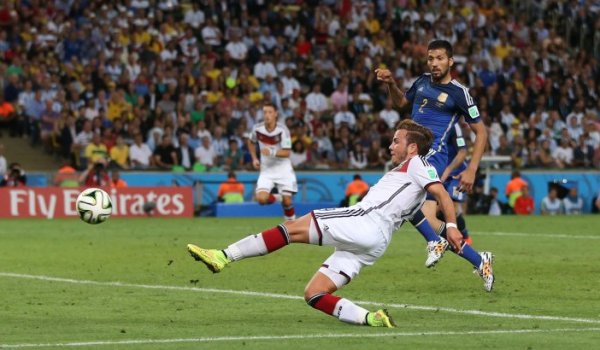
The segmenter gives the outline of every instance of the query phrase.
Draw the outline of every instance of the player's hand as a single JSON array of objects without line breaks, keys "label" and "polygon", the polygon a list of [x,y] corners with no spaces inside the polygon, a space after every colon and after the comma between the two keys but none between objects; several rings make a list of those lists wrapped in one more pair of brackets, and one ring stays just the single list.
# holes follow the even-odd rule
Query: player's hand
[{"label": "player's hand", "polygon": [[375,70],[377,80],[381,81],[385,83],[393,83],[395,82],[392,76],[392,74],[390,70],[383,68],[379,68]]},{"label": "player's hand", "polygon": [[460,255],[462,248],[462,235],[458,229],[451,227],[453,228],[447,228],[446,232],[448,241],[453,248],[456,253]]},{"label": "player's hand", "polygon": [[258,159],[254,159],[252,162],[253,166],[255,169],[259,169],[260,167],[260,161]]},{"label": "player's hand", "polygon": [[475,171],[470,170],[466,169],[455,177],[457,179],[460,181],[459,190],[461,192],[471,192],[475,179],[475,175],[476,177]]}]

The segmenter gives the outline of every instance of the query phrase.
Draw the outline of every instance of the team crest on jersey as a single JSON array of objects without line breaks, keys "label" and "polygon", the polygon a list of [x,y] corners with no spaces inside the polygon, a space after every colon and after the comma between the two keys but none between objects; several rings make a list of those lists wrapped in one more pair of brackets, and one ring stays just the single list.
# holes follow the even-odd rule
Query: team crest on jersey
[{"label": "team crest on jersey", "polygon": [[447,101],[448,95],[448,94],[443,92],[437,97],[437,101],[441,103],[442,104],[443,104]]},{"label": "team crest on jersey", "polygon": [[431,179],[435,179],[437,178],[437,174],[435,170],[433,169],[429,169],[428,172],[428,174]]},{"label": "team crest on jersey", "polygon": [[480,116],[477,106],[474,105],[474,106],[469,107],[468,110],[469,116],[473,119],[474,119]]}]

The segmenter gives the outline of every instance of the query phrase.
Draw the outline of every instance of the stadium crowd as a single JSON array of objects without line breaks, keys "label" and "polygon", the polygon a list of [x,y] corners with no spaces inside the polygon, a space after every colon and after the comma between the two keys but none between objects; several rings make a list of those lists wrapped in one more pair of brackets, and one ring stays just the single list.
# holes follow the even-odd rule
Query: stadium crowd
[{"label": "stadium crowd", "polygon": [[273,101],[278,107],[280,119],[291,130],[293,146],[292,161],[297,169],[381,169],[389,159],[387,148],[396,123],[410,112],[393,110],[385,85],[375,81],[374,68],[391,68],[401,87],[408,89],[416,77],[426,71],[426,44],[434,38],[449,40],[455,48],[453,76],[470,87],[489,132],[489,154],[511,156],[513,168],[600,168],[600,66],[600,7],[597,2],[580,0],[563,1],[539,0],[530,2],[449,0],[311,1],[220,1],[134,0],[112,1],[76,0],[3,0],[0,11],[0,124],[13,136],[27,135],[32,143],[72,161],[74,167],[82,170],[103,158],[122,169],[237,170],[252,169],[244,135],[262,119],[262,101]]}]

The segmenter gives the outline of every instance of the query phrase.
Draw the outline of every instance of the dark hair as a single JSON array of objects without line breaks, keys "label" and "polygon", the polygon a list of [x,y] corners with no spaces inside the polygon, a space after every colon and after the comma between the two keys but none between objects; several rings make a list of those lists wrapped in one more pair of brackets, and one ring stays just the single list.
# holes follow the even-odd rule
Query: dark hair
[{"label": "dark hair", "polygon": [[428,46],[427,50],[443,49],[446,51],[448,58],[452,58],[453,56],[453,50],[452,46],[449,42],[445,40],[441,40],[437,39],[430,42]]},{"label": "dark hair", "polygon": [[407,130],[407,145],[414,143],[417,145],[419,155],[424,156],[428,153],[432,143],[434,136],[430,129],[419,124],[409,119],[405,119],[398,124],[397,130]]},{"label": "dark hair", "polygon": [[353,178],[355,180],[360,180],[362,179],[360,174],[355,174]]},{"label": "dark hair", "polygon": [[277,108],[275,104],[269,101],[263,103],[263,108],[266,107],[272,107],[276,112],[277,110]]}]

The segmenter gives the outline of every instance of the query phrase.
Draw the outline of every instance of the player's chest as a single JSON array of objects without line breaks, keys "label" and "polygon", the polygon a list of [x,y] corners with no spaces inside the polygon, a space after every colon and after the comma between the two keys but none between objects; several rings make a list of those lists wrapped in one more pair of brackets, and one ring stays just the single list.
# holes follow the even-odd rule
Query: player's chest
[{"label": "player's chest", "polygon": [[451,113],[455,110],[456,106],[455,100],[453,98],[449,93],[442,90],[436,89],[429,86],[422,86],[417,89],[414,101],[414,109],[419,113],[424,113],[428,110],[433,110],[441,112]]},{"label": "player's chest", "polygon": [[282,132],[274,132],[270,133],[265,131],[257,130],[256,133],[256,139],[261,143],[268,145],[275,145],[281,143],[282,137]]}]

